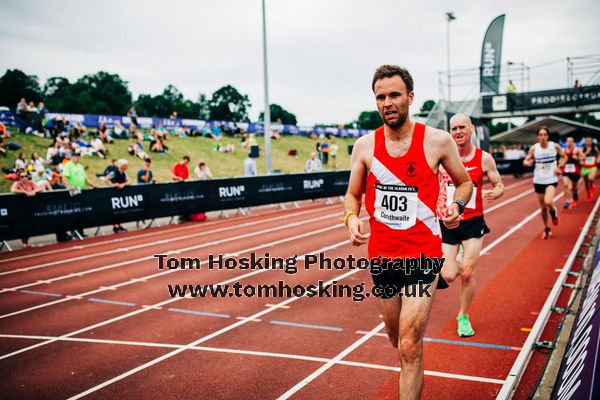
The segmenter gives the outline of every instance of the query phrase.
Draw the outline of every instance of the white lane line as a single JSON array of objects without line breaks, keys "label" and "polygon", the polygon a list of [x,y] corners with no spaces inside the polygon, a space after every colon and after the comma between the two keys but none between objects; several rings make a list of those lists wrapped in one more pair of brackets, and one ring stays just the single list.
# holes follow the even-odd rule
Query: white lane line
[{"label": "white lane line", "polygon": [[531,183],[532,185],[532,180],[531,178],[527,178],[523,180],[505,187],[504,189],[507,190],[509,190],[515,187],[517,187],[527,183]]},{"label": "white lane line", "polygon": [[[400,367],[378,364],[339,360],[335,362],[334,359],[319,357],[294,354],[235,349],[200,346],[193,346],[188,350],[204,351],[208,352],[268,357],[305,361],[312,361],[322,363],[333,362],[334,364],[357,367],[392,371],[396,372],[400,371]],[[170,348],[174,349],[185,347],[185,345],[161,343],[114,340],[83,338],[63,338],[58,341],[120,345],[159,348]],[[494,379],[475,376],[425,370],[425,375],[438,376],[447,378],[497,384],[503,384],[505,381]],[[5,334],[0,334],[0,338],[28,339],[29,340],[47,340],[57,338],[49,336],[15,335]]]},{"label": "white lane line", "polygon": [[311,374],[298,383],[283,394],[277,398],[279,400],[283,400],[287,399],[330,368],[360,346],[371,338],[375,334],[385,327],[385,323],[381,322],[368,333],[360,338],[340,352],[332,359],[320,367]]},{"label": "white lane line", "polygon": [[[68,247],[29,254],[10,258],[0,259],[0,263],[30,258],[52,254],[93,247],[132,240],[136,240],[142,238],[154,236],[166,233],[170,233],[193,229],[208,227],[213,225],[222,224],[224,220],[217,220],[213,221],[205,222],[200,225],[196,224],[192,224],[181,227],[174,227],[167,229],[161,229],[146,233],[140,234],[136,234],[125,237],[119,237],[114,239],[104,240],[98,242]],[[293,213],[287,214],[287,217],[290,217],[328,208],[333,207],[334,206],[325,206],[309,210],[301,211]],[[235,222],[235,220],[231,218],[230,222]],[[254,223],[261,223],[258,219]]]},{"label": "white lane line", "polygon": [[258,221],[253,221],[231,226],[203,231],[204,232],[195,232],[191,234],[164,239],[123,248],[112,249],[105,251],[93,253],[75,257],[53,261],[33,266],[20,268],[15,270],[0,272],[0,276],[8,275],[20,272],[25,272],[56,265],[64,265],[65,263],[74,262],[106,255],[111,255],[117,251],[124,252],[132,250],[154,246],[160,244],[165,244],[190,238],[195,238],[199,237],[246,227],[253,227],[261,223],[266,223],[289,218],[293,216],[303,215],[307,213],[314,212],[313,210],[299,212],[294,215],[285,215]]},{"label": "white lane line", "polygon": [[534,192],[534,189],[530,189],[518,195],[505,200],[504,201],[486,209],[484,209],[484,213],[489,213],[495,210],[504,206],[520,199]]},{"label": "white lane line", "polygon": [[[255,236],[305,224],[307,223],[320,221],[340,215],[337,213],[332,213],[323,216],[301,221],[291,223],[244,234],[235,236],[230,236],[226,238],[210,242],[205,242],[198,245],[162,252],[168,255],[178,254],[185,251],[189,251],[212,246],[237,240]],[[93,273],[139,262],[151,260],[155,260],[155,256],[145,256],[139,258],[89,269],[75,273],[70,273],[60,276],[42,281],[37,281],[0,290],[0,294],[5,292],[37,286],[41,283],[48,284],[59,281],[87,275]]]},{"label": "white lane line", "polygon": [[[334,224],[328,227],[281,239],[275,241],[245,249],[239,251],[239,253],[245,253],[269,247],[310,236],[332,230],[341,227],[337,224]],[[68,296],[65,296],[65,298],[34,306],[2,315],[0,315],[0,319],[6,318],[27,312],[72,300],[72,299],[99,293],[106,291],[106,289],[99,288],[95,290]],[[141,282],[147,282],[147,280],[162,277],[168,274],[174,273],[182,270],[176,269],[178,270],[167,270],[139,278],[135,278],[127,281],[112,285],[111,288],[118,288]],[[310,219],[302,222],[303,223],[310,222]],[[252,234],[260,234],[260,232],[255,232]],[[285,224],[282,228],[287,228]]]}]

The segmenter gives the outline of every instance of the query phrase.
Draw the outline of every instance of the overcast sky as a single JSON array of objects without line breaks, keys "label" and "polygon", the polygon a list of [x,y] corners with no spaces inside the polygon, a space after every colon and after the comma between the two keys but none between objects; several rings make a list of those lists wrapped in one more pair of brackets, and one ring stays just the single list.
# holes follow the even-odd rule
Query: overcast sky
[{"label": "overcast sky", "polygon": [[[351,122],[361,111],[375,108],[369,82],[376,67],[387,62],[408,67],[415,80],[415,111],[426,99],[439,99],[438,72],[446,69],[446,11],[453,11],[457,18],[450,26],[452,68],[478,68],[484,33],[491,20],[502,13],[506,14],[502,59],[533,66],[549,61],[576,56],[600,53],[600,0],[547,1],[433,1],[267,0],[270,102],[279,104],[296,115],[300,124]],[[39,76],[41,86],[49,76],[63,76],[72,81],[85,74],[103,70],[118,74],[127,81],[135,99],[141,93],[159,94],[169,83],[175,85],[187,98],[196,99],[200,92],[209,94],[227,83],[249,96],[253,104],[250,115],[254,121],[263,107],[261,0],[132,1],[0,0],[2,19],[0,26],[0,74],[10,67]],[[567,83],[566,61],[556,65],[532,69],[531,90],[562,87]],[[477,93],[477,83],[453,91],[453,100]]]}]

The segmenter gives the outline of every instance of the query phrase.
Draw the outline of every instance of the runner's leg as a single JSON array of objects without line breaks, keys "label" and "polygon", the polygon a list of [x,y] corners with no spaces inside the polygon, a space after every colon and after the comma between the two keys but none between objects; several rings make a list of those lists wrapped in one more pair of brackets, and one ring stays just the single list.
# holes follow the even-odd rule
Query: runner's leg
[{"label": "runner's leg", "polygon": [[459,315],[467,315],[474,296],[476,291],[475,268],[480,256],[483,242],[483,236],[479,238],[473,238],[463,241],[463,260],[459,267],[460,275],[462,283],[460,295],[460,310]]},{"label": "runner's leg", "polygon": [[437,284],[437,277],[430,285],[428,290],[431,296],[415,297],[403,297],[399,325],[400,338],[399,345],[399,351],[401,366],[401,371],[399,383],[400,400],[419,400],[423,386],[423,364],[422,359],[423,343],[423,339]]},{"label": "runner's leg", "polygon": [[442,246],[444,262],[441,273],[443,278],[449,283],[453,282],[457,278],[459,270],[458,265],[457,257],[459,249],[459,244],[452,244],[442,243]]}]

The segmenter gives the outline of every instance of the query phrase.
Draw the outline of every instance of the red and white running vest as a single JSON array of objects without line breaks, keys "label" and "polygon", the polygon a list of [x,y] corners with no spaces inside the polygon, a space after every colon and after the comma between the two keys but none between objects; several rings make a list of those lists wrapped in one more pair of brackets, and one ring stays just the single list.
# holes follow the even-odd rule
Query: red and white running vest
[{"label": "red and white running vest", "polygon": [[438,220],[435,213],[439,190],[438,178],[427,163],[424,150],[425,125],[416,122],[409,150],[401,157],[391,157],[386,149],[384,127],[378,128],[374,133],[374,151],[372,165],[366,180],[365,206],[370,216],[370,225],[371,233],[368,249],[369,257],[416,257],[422,253],[428,257],[442,257],[441,236]]},{"label": "red and white running vest", "polygon": [[[476,147],[474,156],[468,161],[463,163],[474,185],[472,194],[470,200],[466,205],[463,214],[463,220],[467,220],[474,217],[484,215],[483,208],[482,191],[484,172],[482,164],[482,159],[483,151]],[[455,187],[448,173],[440,165],[440,197],[438,201],[438,215],[441,217],[445,215],[448,206],[453,202]]]}]

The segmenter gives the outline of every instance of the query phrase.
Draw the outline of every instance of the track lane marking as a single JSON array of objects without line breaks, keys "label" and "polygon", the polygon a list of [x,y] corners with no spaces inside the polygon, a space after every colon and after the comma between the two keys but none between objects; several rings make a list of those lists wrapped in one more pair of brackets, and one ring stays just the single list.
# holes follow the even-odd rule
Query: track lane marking
[{"label": "track lane marking", "polygon": [[[189,350],[203,351],[210,352],[280,358],[304,361],[311,361],[325,363],[332,361],[330,358],[326,358],[293,354],[247,350],[200,346],[192,346]],[[171,348],[175,349],[185,347],[184,345],[162,343],[146,342],[100,339],[84,338],[64,338],[59,341],[120,345],[159,348]],[[455,379],[488,383],[497,384],[503,384],[505,381],[490,378],[425,370],[426,375]],[[335,364],[341,365],[399,372],[400,367],[378,364],[339,360]],[[46,340],[56,338],[51,336],[42,336],[20,335],[0,334],[0,338],[28,339],[29,340]]]}]

